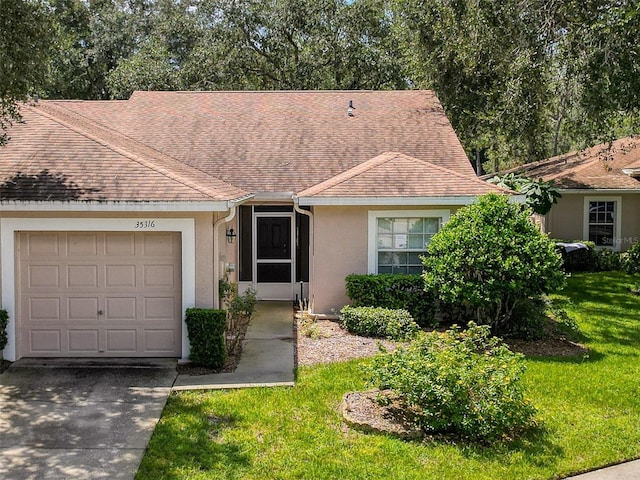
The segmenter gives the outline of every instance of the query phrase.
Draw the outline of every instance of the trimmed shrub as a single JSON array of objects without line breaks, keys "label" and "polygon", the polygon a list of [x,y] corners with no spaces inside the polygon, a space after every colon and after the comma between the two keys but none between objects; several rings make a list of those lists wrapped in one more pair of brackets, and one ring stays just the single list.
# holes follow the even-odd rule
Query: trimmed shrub
[{"label": "trimmed shrub", "polygon": [[613,251],[606,249],[605,249],[595,251],[596,263],[596,271],[618,271],[623,269],[623,258],[619,252]]},{"label": "trimmed shrub", "polygon": [[8,312],[3,308],[0,312],[0,358],[2,358],[2,350],[6,347],[8,340],[7,332],[7,328],[9,317]]},{"label": "trimmed shrub", "polygon": [[624,257],[623,266],[625,271],[630,274],[640,273],[640,242],[636,242],[625,252]]},{"label": "trimmed shrub", "polygon": [[436,315],[437,309],[437,304],[434,294],[425,291],[422,275],[387,274],[371,274],[367,275],[357,274],[352,274],[346,277],[346,286],[347,294],[355,307],[380,307],[390,309],[406,309],[421,327],[431,327],[437,325]]},{"label": "trimmed shrub", "polygon": [[216,369],[223,368],[227,355],[225,343],[225,330],[227,321],[226,312],[223,310],[219,310],[199,308],[190,308],[186,310],[186,322],[191,349],[190,359],[194,364]]},{"label": "trimmed shrub", "polygon": [[396,395],[415,423],[426,433],[455,434],[469,439],[487,441],[499,439],[533,425],[536,408],[524,398],[520,378],[525,370],[522,355],[511,352],[500,340],[490,336],[488,326],[478,326],[470,322],[467,331],[462,331],[457,327],[442,333],[434,332],[422,333],[406,348],[377,356],[369,372],[372,382],[383,391],[388,388]]},{"label": "trimmed shrub", "polygon": [[344,306],[340,312],[340,321],[342,326],[351,333],[362,336],[386,338],[394,340],[404,340],[413,337],[419,331],[419,327],[414,321],[409,312],[403,309],[387,309],[379,307],[358,307]]},{"label": "trimmed shrub", "polygon": [[530,211],[510,202],[506,195],[489,194],[479,198],[477,203],[461,208],[431,240],[428,246],[428,255],[424,257],[426,290],[434,292],[443,305],[453,305],[462,313],[467,312],[472,314],[461,320],[474,319],[477,323],[489,325],[496,336],[521,331],[519,323],[528,320],[517,316],[521,306],[536,297],[553,292],[565,284],[565,275],[561,268],[562,259],[556,250],[554,243],[530,221]]}]

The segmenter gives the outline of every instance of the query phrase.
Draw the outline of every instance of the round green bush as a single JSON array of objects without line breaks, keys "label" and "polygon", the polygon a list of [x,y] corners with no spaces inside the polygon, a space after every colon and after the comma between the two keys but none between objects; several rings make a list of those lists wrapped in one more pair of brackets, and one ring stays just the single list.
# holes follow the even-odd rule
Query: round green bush
[{"label": "round green bush", "polygon": [[516,203],[511,203],[506,195],[490,194],[479,198],[478,203],[461,208],[431,240],[424,260],[425,270],[424,276],[426,290],[435,292],[441,303],[461,312],[465,316],[457,321],[474,320],[478,323],[490,325],[494,334],[508,334],[519,330],[518,322],[528,320],[516,317],[514,313],[524,310],[518,307],[534,298],[550,293],[562,287],[565,282],[565,275],[562,269],[562,258],[555,248],[555,244],[533,224],[530,218],[531,211]]},{"label": "round green bush", "polygon": [[390,389],[397,395],[418,426],[427,433],[455,434],[472,440],[489,441],[514,435],[518,431],[533,425],[536,408],[524,398],[520,378],[525,369],[521,355],[512,352],[496,338],[490,336],[488,326],[480,326],[470,323],[467,330],[463,331],[456,327],[444,333],[433,332],[420,334],[408,347],[376,357],[370,371],[371,380],[380,390]]}]

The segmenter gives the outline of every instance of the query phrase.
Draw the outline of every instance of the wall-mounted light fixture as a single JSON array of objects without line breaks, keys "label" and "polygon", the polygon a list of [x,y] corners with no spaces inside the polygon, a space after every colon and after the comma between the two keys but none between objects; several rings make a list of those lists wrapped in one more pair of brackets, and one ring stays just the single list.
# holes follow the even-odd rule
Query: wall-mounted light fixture
[{"label": "wall-mounted light fixture", "polygon": [[233,228],[231,228],[226,230],[226,234],[227,242],[232,244],[237,236],[237,235]]}]

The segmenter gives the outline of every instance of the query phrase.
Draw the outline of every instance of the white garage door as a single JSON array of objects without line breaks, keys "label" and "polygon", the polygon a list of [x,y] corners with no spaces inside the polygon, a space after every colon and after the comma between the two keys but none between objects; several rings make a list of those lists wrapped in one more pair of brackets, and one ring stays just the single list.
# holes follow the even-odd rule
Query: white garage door
[{"label": "white garage door", "polygon": [[18,342],[21,357],[114,357],[118,356],[179,357],[181,352],[181,242],[179,233],[123,232],[25,232],[19,234],[18,250],[19,266],[19,306]]}]

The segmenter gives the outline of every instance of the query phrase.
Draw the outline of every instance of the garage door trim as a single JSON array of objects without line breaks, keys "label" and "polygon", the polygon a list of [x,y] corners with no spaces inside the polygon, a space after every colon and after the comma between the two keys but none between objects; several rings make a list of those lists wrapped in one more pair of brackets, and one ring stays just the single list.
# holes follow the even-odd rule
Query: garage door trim
[{"label": "garage door trim", "polygon": [[155,218],[147,217],[143,218],[108,219],[100,218],[0,218],[0,240],[2,247],[0,254],[2,286],[2,306],[9,312],[10,322],[7,331],[9,340],[3,356],[10,361],[16,361],[16,319],[15,315],[16,289],[15,279],[16,265],[16,232],[39,231],[84,231],[127,232],[147,231],[154,232],[180,232],[182,239],[182,323],[182,359],[187,359],[189,355],[189,345],[184,317],[185,310],[195,305],[195,220],[191,218]]}]

